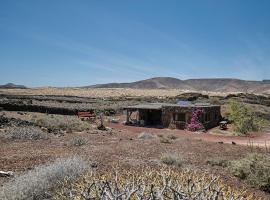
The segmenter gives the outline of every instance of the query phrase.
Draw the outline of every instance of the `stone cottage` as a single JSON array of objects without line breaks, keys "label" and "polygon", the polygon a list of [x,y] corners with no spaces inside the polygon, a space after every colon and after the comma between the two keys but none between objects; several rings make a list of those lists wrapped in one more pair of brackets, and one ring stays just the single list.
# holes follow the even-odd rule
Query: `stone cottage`
[{"label": "stone cottage", "polygon": [[[126,124],[135,124],[143,126],[160,126],[165,128],[180,129],[184,129],[189,122],[192,116],[193,112],[199,109],[203,112],[200,116],[200,121],[203,125],[205,129],[208,129],[217,126],[221,118],[220,107],[219,105],[201,104],[191,104],[183,105],[179,104],[161,103],[148,103],[146,104],[141,104],[132,106],[124,107],[124,109],[126,112]],[[134,115],[135,112],[135,119],[131,119]]]}]

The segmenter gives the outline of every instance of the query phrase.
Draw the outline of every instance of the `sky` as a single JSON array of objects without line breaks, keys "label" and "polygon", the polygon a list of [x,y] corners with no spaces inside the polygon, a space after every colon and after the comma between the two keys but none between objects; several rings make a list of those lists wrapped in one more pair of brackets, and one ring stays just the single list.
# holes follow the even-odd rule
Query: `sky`
[{"label": "sky", "polygon": [[236,78],[248,80],[255,80],[270,79],[270,0],[121,0],[16,0],[0,0],[0,84],[11,82],[28,86],[81,86],[112,82],[128,82],[155,77],[173,77],[181,79],[202,78]]}]

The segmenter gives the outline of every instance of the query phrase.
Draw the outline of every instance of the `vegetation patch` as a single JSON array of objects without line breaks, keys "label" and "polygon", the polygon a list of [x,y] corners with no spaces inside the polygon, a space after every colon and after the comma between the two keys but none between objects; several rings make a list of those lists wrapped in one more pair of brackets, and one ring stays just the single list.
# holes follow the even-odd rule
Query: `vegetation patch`
[{"label": "vegetation patch", "polygon": [[229,162],[228,160],[221,159],[217,158],[213,158],[213,159],[206,160],[208,161],[206,163],[212,166],[216,166],[227,167]]},{"label": "vegetation patch", "polygon": [[253,109],[250,107],[241,103],[235,101],[231,101],[229,105],[230,105],[229,119],[233,122],[234,127],[234,131],[239,135],[245,135],[252,131],[257,131],[260,127],[262,120],[256,116],[256,115]]},{"label": "vegetation patch", "polygon": [[8,127],[3,135],[3,137],[7,139],[30,140],[47,139],[48,137],[48,133],[44,132],[39,128],[37,127],[33,127],[27,126],[25,127]]},{"label": "vegetation patch", "polygon": [[161,143],[170,144],[173,142],[170,138],[165,137],[161,137],[160,140]]},{"label": "vegetation patch", "polygon": [[42,165],[35,168],[5,183],[0,189],[0,199],[14,200],[43,199],[47,199],[51,198],[49,192],[54,189],[58,187],[60,183],[64,181],[69,182],[74,180],[82,173],[87,169],[87,163],[80,158],[76,157],[65,159],[59,159],[52,163],[46,165]]},{"label": "vegetation patch", "polygon": [[253,195],[247,194],[244,190],[234,189],[226,185],[217,177],[185,170],[173,170],[165,169],[157,170],[149,168],[137,170],[124,170],[120,172],[114,172],[96,173],[92,172],[85,175],[80,179],[70,185],[68,184],[63,184],[61,189],[57,193],[54,198],[59,199],[79,199],[85,200],[92,199],[117,199],[121,200],[128,199],[179,199],[187,200],[191,199],[195,200],[204,199],[232,199],[236,200],[245,199],[255,199]]},{"label": "vegetation patch", "polygon": [[72,145],[75,146],[82,146],[87,144],[87,141],[85,139],[81,138],[76,138],[72,140]]},{"label": "vegetation patch", "polygon": [[51,115],[40,115],[38,116],[33,116],[31,120],[33,122],[39,126],[47,128],[48,130],[53,132],[57,132],[60,130],[66,130],[71,131],[69,130],[78,131],[88,130],[90,125],[86,122],[76,117],[72,116]]},{"label": "vegetation patch", "polygon": [[166,153],[161,156],[161,160],[164,164],[168,165],[172,165],[177,167],[181,167],[183,165],[183,161],[182,157],[179,156],[179,155],[168,153]]},{"label": "vegetation patch", "polygon": [[156,138],[156,136],[154,134],[146,132],[143,132],[138,135],[138,139],[140,139],[144,140]]},{"label": "vegetation patch", "polygon": [[170,135],[167,135],[167,139],[168,138],[172,140],[178,139],[176,138],[178,137],[172,134],[168,134]]},{"label": "vegetation patch", "polygon": [[245,157],[241,159],[233,161],[230,163],[229,168],[233,175],[247,181],[251,185],[260,189],[267,192],[270,192],[270,159],[269,155],[260,154],[252,153],[254,154],[249,154]]}]

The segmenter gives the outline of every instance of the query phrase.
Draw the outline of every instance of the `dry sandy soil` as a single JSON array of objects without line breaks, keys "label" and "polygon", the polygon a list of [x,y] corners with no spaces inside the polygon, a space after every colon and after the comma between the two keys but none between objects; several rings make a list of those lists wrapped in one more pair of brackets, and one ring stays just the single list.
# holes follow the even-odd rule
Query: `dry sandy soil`
[{"label": "dry sandy soil", "polygon": [[[28,141],[0,139],[0,169],[6,171],[10,170],[20,174],[23,171],[28,170],[39,164],[54,160],[60,157],[68,157],[72,155],[79,155],[96,163],[99,170],[103,170],[115,168],[135,168],[148,166],[161,167],[162,163],[160,159],[163,153],[172,153],[181,156],[183,160],[183,167],[207,172],[218,175],[228,184],[234,187],[247,187],[258,196],[269,199],[270,195],[250,187],[230,174],[227,169],[220,166],[213,166],[208,163],[212,160],[232,160],[240,158],[250,152],[262,152],[269,151],[265,148],[251,147],[245,145],[248,140],[247,138],[231,137],[211,135],[210,132],[202,135],[180,130],[175,130],[146,128],[126,126],[119,124],[107,123],[106,126],[111,127],[111,131],[96,131],[89,123],[90,130],[81,132],[77,132],[67,133],[62,136],[52,134],[49,139]],[[82,138],[87,141],[87,144],[80,146],[71,145],[74,138]],[[152,133],[156,136],[151,139],[139,139],[138,136],[142,132],[148,132]],[[170,143],[162,143],[161,138],[173,134],[177,138]],[[255,136],[254,140],[269,140],[269,132]],[[7,116],[18,118],[24,117],[16,112],[6,112]],[[236,142],[236,146],[231,144],[232,140]],[[6,181],[3,177],[0,183]],[[223,140],[223,144],[217,143]],[[242,145],[238,145],[242,142]]]},{"label": "dry sandy soil", "polygon": [[[186,90],[172,89],[140,89],[118,88],[91,88],[87,89],[81,88],[62,88],[46,87],[41,88],[21,89],[0,89],[0,93],[8,94],[21,95],[50,95],[69,96],[86,97],[97,98],[102,97],[100,98],[113,97],[150,97],[148,96],[155,97],[173,97],[180,94],[190,92],[197,92],[195,91]],[[218,92],[214,92],[200,91],[200,93],[205,94],[212,96],[225,96],[233,93]]]}]

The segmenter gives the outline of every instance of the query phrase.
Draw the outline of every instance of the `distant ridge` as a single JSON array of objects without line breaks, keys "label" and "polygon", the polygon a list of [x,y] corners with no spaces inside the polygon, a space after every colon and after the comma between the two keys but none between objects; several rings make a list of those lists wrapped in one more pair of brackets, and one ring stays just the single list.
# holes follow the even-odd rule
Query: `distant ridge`
[{"label": "distant ridge", "polygon": [[82,87],[85,88],[126,88],[149,89],[173,89],[190,90],[201,91],[226,92],[248,92],[263,93],[270,94],[270,80],[256,81],[252,81],[236,79],[224,78],[195,79],[181,80],[176,78],[168,77],[157,77],[144,80],[128,83],[115,83],[101,84]]},{"label": "distant ridge", "polygon": [[23,85],[17,85],[12,83],[8,83],[4,85],[0,85],[0,88],[3,89],[26,89],[27,87]]}]

